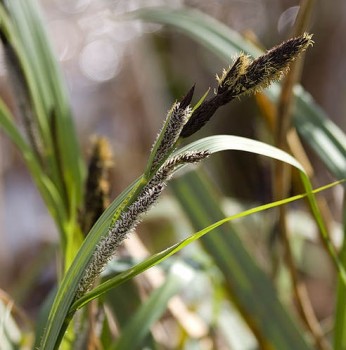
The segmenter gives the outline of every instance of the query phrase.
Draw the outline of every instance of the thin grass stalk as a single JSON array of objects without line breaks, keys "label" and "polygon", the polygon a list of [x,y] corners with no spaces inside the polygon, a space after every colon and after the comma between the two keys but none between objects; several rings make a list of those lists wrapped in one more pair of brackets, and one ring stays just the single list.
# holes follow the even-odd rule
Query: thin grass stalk
[{"label": "thin grass stalk", "polygon": [[11,309],[11,313],[17,320],[21,322],[22,326],[24,324],[26,329],[33,329],[34,325],[32,321],[28,316],[24,310],[18,305],[16,300],[15,300],[7,293],[4,290],[0,289],[0,300],[4,305],[9,307]]},{"label": "thin grass stalk", "polygon": [[[276,139],[276,144],[278,145],[287,143],[286,135],[288,130],[292,124],[292,115],[294,104],[294,98],[293,89],[294,85],[298,83],[301,77],[305,54],[303,53],[299,58],[291,63],[290,70],[283,80],[282,88],[278,104],[278,116],[276,124],[276,131],[275,135]],[[315,1],[316,0],[302,0],[300,4],[300,9],[295,24],[292,35],[294,36],[298,36],[304,33],[308,29],[311,15]]]},{"label": "thin grass stalk", "polygon": [[[286,207],[279,207],[279,221],[278,225],[280,237],[282,239],[285,249],[285,260],[290,274],[294,296],[299,314],[303,322],[313,337],[316,348],[322,350],[330,349],[328,342],[324,339],[323,332],[316,317],[304,284],[300,281],[298,272],[295,264],[287,227],[287,212]],[[287,140],[287,136],[292,124],[292,114],[295,101],[293,91],[294,85],[300,80],[304,58],[303,54],[299,59],[292,63],[290,71],[284,79],[281,93],[278,105],[276,123],[275,142],[277,147],[289,152],[289,146]],[[291,176],[287,169],[287,165],[282,163],[276,163],[274,185],[274,199],[276,200],[287,197],[291,180]],[[314,0],[302,0],[294,30],[294,35],[298,35],[307,29],[314,3]]]},{"label": "thin grass stalk", "polygon": [[285,249],[285,260],[290,276],[294,295],[298,312],[302,321],[307,329],[313,337],[316,349],[323,350],[330,350],[331,348],[329,344],[324,337],[324,334],[317,319],[304,283],[300,279],[294,259],[291,245],[287,228],[287,216],[285,210],[280,210],[279,229]]},{"label": "thin grass stalk", "polygon": [[[334,321],[334,333],[333,342],[334,350],[342,350],[346,348],[346,334],[345,330],[346,324],[346,287],[339,275],[337,283],[337,290],[336,309]],[[344,191],[343,204],[343,218],[342,216],[343,224],[343,234],[344,240],[339,254],[340,260],[344,267],[346,266],[346,210],[346,191]]]}]

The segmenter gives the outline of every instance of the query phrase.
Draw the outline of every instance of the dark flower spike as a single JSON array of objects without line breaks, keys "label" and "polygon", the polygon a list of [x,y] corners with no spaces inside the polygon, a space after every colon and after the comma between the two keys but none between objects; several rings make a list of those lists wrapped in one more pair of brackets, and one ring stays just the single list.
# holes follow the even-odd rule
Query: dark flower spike
[{"label": "dark flower spike", "polygon": [[180,102],[180,108],[182,109],[186,109],[190,104],[193,97],[195,86],[195,84],[194,84],[185,96],[184,96]]},{"label": "dark flower spike", "polygon": [[216,96],[204,101],[193,113],[189,120],[185,125],[180,135],[182,137],[187,137],[195,133],[207,123],[219,107],[245,94],[251,94],[269,86],[273,81],[277,81],[288,71],[290,62],[292,62],[313,43],[312,36],[306,33],[301,36],[290,39],[266,52],[266,53],[253,61],[247,55],[241,54],[235,61],[232,67],[224,71],[221,77],[217,77],[219,85],[216,91]]},{"label": "dark flower spike", "polygon": [[245,74],[239,77],[238,83],[239,87],[239,94],[246,93],[252,93],[267,87],[274,81],[276,81],[283,77],[287,72],[289,68],[289,64],[292,62],[313,43],[312,36],[306,33],[299,37],[287,40],[287,41],[273,48],[266,53],[255,60],[249,65]]},{"label": "dark flower spike", "polygon": [[92,151],[88,167],[88,171],[85,188],[85,192],[84,207],[81,212],[80,221],[83,233],[86,234],[108,205],[109,199],[109,189],[108,172],[112,165],[112,155],[108,141],[104,138],[100,137],[95,137],[92,141]]},{"label": "dark flower spike", "polygon": [[239,78],[246,73],[248,67],[251,61],[249,55],[240,54],[235,60],[232,66],[227,70],[223,70],[222,76],[220,78],[217,74],[216,77],[219,85],[216,93],[218,95],[222,94],[228,90],[234,89],[237,83]]},{"label": "dark flower spike", "polygon": [[89,290],[90,290],[96,280],[112,257],[119,246],[124,240],[128,234],[132,232],[140,222],[141,218],[141,214],[146,213],[156,201],[162,192],[165,186],[165,183],[160,183],[149,188],[145,187],[135,202],[128,207],[127,210],[122,213],[120,217],[110,228],[107,234],[97,245],[90,262],[86,269],[77,289],[76,298],[77,299],[84,295]]}]

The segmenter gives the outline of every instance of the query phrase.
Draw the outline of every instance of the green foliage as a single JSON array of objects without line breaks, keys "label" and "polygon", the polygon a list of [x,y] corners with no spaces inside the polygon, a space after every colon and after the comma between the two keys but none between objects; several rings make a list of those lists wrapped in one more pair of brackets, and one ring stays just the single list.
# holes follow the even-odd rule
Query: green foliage
[{"label": "green foliage", "polygon": [[30,144],[26,143],[12,122],[5,107],[1,107],[3,129],[20,149],[46,204],[60,231],[62,248],[65,252],[65,265],[68,265],[74,253],[70,246],[81,240],[77,222],[77,206],[81,203],[83,182],[83,160],[80,153],[75,131],[64,87],[62,83],[60,70],[55,60],[34,1],[26,1],[17,0],[0,3],[1,31],[13,87],[19,101],[23,100],[21,113],[23,118],[32,118],[25,128]]},{"label": "green foliage", "polygon": [[[259,266],[239,237],[240,233],[230,225],[231,221],[306,198],[328,255],[333,260],[339,279],[338,301],[335,322],[335,350],[346,347],[343,332],[345,321],[345,253],[339,256],[330,239],[314,193],[335,186],[336,182],[315,191],[302,165],[288,153],[265,143],[236,136],[220,135],[204,138],[180,147],[179,137],[188,120],[209,101],[206,93],[194,108],[190,108],[193,88],[180,103],[174,104],[153,147],[143,174],[123,191],[105,210],[84,239],[81,233],[81,224],[78,218],[78,210],[83,207],[84,170],[85,166],[81,155],[68,101],[58,66],[54,58],[35,1],[12,0],[0,2],[0,32],[13,84],[13,89],[24,102],[22,111],[25,126],[23,134],[4,102],[0,102],[0,126],[18,149],[60,232],[61,254],[61,276],[53,302],[51,296],[43,309],[36,335],[35,346],[44,349],[57,349],[63,343],[65,348],[74,348],[66,340],[66,330],[72,339],[82,335],[71,325],[77,310],[82,323],[88,324],[86,305],[96,300],[100,311],[106,302],[105,294],[154,266],[166,261],[169,272],[164,273],[165,280],[133,314],[129,316],[117,340],[112,339],[108,319],[103,322],[102,340],[105,347],[115,349],[135,349],[150,335],[150,328],[164,315],[169,299],[189,286],[198,269],[189,266],[191,277],[186,271],[186,265],[168,258],[198,241],[202,244],[201,256],[206,255],[212,260],[223,281],[224,302],[233,302],[263,349],[312,349],[312,344],[282,302],[273,283]],[[99,284],[81,295],[77,294],[85,272],[95,260],[95,253],[105,239],[114,233],[126,214],[135,212],[134,224],[124,233],[124,237],[138,223],[139,215],[147,211],[152,203],[139,212],[133,210],[147,201],[147,197],[157,185],[165,185],[173,173],[201,160],[209,155],[226,150],[249,152],[277,160],[298,170],[305,193],[249,209],[228,217],[223,212],[216,191],[207,179],[195,173],[190,173],[173,182],[172,189],[186,216],[196,232],[140,262],[134,263],[114,275],[108,276]],[[333,124],[305,91],[299,86],[294,91],[297,101],[293,122],[302,136],[336,178],[343,181],[346,170],[346,138],[339,128]],[[172,25],[189,35],[226,60],[240,50],[257,56],[259,51],[237,34],[209,17],[193,11],[151,8],[130,14],[143,20]],[[277,84],[265,92],[273,102],[279,99],[280,90]],[[219,93],[223,92],[225,79],[219,81]],[[187,275],[176,273],[183,266]],[[277,71],[273,75],[276,79],[281,73]],[[287,61],[281,69],[287,69]]]}]

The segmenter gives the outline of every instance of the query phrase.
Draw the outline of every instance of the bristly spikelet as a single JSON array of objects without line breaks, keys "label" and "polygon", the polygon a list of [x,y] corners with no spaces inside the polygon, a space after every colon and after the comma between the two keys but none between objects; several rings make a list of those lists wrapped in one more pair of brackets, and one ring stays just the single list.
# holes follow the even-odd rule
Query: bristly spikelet
[{"label": "bristly spikelet", "polygon": [[216,78],[218,82],[217,94],[221,94],[227,91],[227,90],[234,89],[240,77],[244,75],[247,71],[248,67],[251,62],[250,56],[241,53],[234,61],[233,65],[227,70],[223,70],[222,76]]},{"label": "bristly spikelet", "polygon": [[126,211],[123,212],[120,217],[110,228],[107,234],[97,245],[90,262],[85,271],[77,289],[76,298],[77,299],[84,295],[92,286],[97,278],[115,253],[116,250],[130,232],[133,231],[140,221],[141,214],[146,213],[156,201],[162,192],[165,186],[165,183],[159,183],[149,188],[147,187],[144,188],[134,203],[129,206]]},{"label": "bristly spikelet", "polygon": [[288,71],[290,63],[292,62],[303,52],[310,46],[313,45],[312,35],[306,33],[299,37],[290,39],[275,47],[268,51],[263,55],[256,59],[249,65],[246,73],[238,80],[239,88],[233,93],[238,96],[243,93],[250,94],[258,91],[269,86],[274,81],[281,79]]},{"label": "bristly spikelet", "polygon": [[201,151],[187,151],[181,154],[174,156],[166,161],[160,169],[159,171],[165,171],[169,172],[174,171],[177,166],[184,164],[188,164],[197,163],[206,158],[211,154],[209,151],[205,150]]},{"label": "bristly spikelet", "polygon": [[[192,112],[191,108],[188,106],[182,109],[179,102],[175,102],[168,114],[165,122],[165,126],[167,122],[167,125],[163,137],[159,146],[156,152],[156,155],[154,159],[152,164],[152,168],[155,169],[161,162],[165,157],[169,151],[171,151],[178,139],[181,131],[189,118]],[[154,145],[157,143],[155,141]]]},{"label": "bristly spikelet", "polygon": [[163,182],[169,180],[175,169],[181,165],[186,164],[192,164],[197,163],[206,158],[210,155],[210,151],[188,151],[184,153],[173,157],[169,159],[162,165],[158,171],[154,176],[147,186],[150,187]]},{"label": "bristly spikelet", "polygon": [[218,85],[216,92],[216,96],[206,100],[195,110],[184,127],[180,135],[182,137],[188,137],[195,133],[207,123],[219,107],[228,103],[237,97],[247,94],[252,94],[270,85],[273,81],[277,81],[286,73],[289,68],[289,64],[293,61],[310,46],[313,45],[312,35],[306,33],[301,36],[290,39],[266,52],[266,53],[253,61],[248,56],[241,54],[235,61],[232,67],[225,71],[221,77],[217,77]]}]

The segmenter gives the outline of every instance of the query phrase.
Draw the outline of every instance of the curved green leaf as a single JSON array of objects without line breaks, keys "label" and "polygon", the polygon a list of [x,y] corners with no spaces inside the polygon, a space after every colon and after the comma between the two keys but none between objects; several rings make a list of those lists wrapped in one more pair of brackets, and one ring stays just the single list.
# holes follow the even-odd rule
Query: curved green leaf
[{"label": "curved green leaf", "polygon": [[296,168],[302,172],[305,172],[301,164],[297,160],[287,153],[271,145],[258,141],[242,137],[230,135],[217,135],[204,138],[191,143],[181,148],[174,153],[173,156],[184,153],[188,151],[200,151],[207,150],[212,153],[214,153],[226,150],[234,150],[248,152],[269,157],[289,164]]}]

